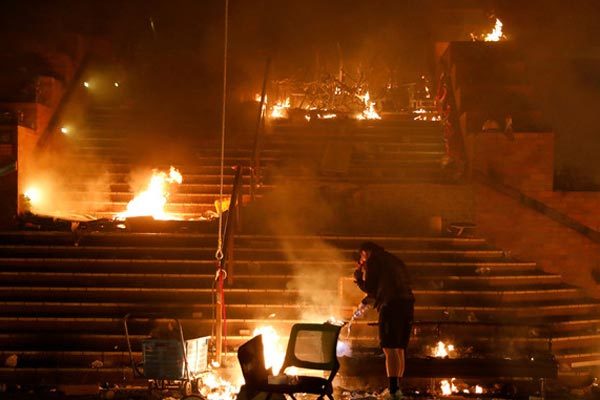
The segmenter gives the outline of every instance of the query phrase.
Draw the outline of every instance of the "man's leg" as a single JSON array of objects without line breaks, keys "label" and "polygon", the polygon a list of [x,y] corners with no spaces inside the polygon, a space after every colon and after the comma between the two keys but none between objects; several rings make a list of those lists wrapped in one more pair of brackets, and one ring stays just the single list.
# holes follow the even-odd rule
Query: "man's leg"
[{"label": "man's leg", "polygon": [[401,353],[397,350],[401,349],[389,348],[383,348],[384,353],[386,358],[386,373],[388,378],[389,386],[388,385],[390,394],[394,395],[399,389],[399,377],[400,371],[404,369],[404,360],[400,358]]}]

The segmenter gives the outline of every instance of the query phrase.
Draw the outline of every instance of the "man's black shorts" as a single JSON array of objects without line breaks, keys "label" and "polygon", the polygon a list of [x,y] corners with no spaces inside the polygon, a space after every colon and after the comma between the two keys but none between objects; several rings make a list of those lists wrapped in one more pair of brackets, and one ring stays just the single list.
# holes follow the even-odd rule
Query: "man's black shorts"
[{"label": "man's black shorts", "polygon": [[410,337],[414,315],[414,299],[398,299],[382,306],[379,312],[379,332],[380,346],[383,348],[399,348],[406,349]]}]

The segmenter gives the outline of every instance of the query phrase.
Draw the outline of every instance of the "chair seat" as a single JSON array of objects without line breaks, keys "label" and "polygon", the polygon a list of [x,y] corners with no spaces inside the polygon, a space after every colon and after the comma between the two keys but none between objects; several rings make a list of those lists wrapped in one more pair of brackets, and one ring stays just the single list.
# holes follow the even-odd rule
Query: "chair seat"
[{"label": "chair seat", "polygon": [[322,394],[332,394],[333,390],[332,383],[325,378],[309,376],[299,376],[290,378],[287,383],[275,384],[261,384],[256,386],[252,386],[252,390],[275,393],[299,393]]}]

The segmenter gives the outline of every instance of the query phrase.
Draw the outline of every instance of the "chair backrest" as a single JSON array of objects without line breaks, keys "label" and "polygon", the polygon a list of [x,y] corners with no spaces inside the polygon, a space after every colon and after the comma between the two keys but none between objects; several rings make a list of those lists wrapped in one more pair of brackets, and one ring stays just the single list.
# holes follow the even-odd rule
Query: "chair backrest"
[{"label": "chair backrest", "polygon": [[281,371],[285,371],[286,367],[294,367],[327,371],[331,371],[328,379],[332,381],[339,368],[339,362],[337,358],[336,352],[338,337],[342,326],[326,323],[322,324],[306,323],[294,324],[291,330],[285,358]]},{"label": "chair backrest", "polygon": [[246,384],[250,386],[261,384],[266,384],[270,369],[269,370],[265,368],[264,352],[263,349],[262,335],[258,335],[253,338],[239,347],[238,352],[238,358]]}]

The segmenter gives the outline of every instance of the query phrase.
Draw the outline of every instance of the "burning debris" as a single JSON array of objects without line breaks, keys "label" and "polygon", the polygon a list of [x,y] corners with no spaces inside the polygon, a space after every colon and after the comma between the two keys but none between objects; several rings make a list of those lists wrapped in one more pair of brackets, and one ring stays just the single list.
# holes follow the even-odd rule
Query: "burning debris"
[{"label": "burning debris", "polygon": [[[377,110],[377,102],[373,101],[366,84],[363,79],[353,80],[346,74],[346,83],[329,75],[327,75],[316,81],[306,83],[289,80],[276,82],[276,91],[279,101],[270,107],[269,117],[276,120],[290,118],[290,110],[299,110],[306,121],[324,119],[351,118],[359,120],[371,120],[382,119]],[[261,96],[256,96],[258,102]]]},{"label": "burning debris", "polygon": [[151,216],[156,220],[178,219],[173,215],[165,212],[165,206],[173,184],[182,184],[182,175],[177,169],[171,166],[168,173],[161,171],[153,170],[150,180],[146,189],[136,195],[127,205],[127,210],[116,215],[114,219],[123,220],[129,217]]},{"label": "burning debris", "polygon": [[456,354],[456,350],[453,344],[447,344],[447,345],[442,341],[438,341],[436,346],[431,350],[431,354],[433,357],[442,358],[448,357],[451,358],[455,356]]},{"label": "burning debris", "polygon": [[357,96],[362,100],[364,104],[364,108],[361,114],[356,115],[356,119],[361,120],[373,120],[373,119],[377,120],[381,119],[380,115],[375,110],[375,102],[371,101],[370,96],[368,90],[362,95]]},{"label": "burning debris", "polygon": [[491,32],[478,35],[472,33],[470,34],[472,41],[477,41],[496,42],[509,39],[503,32],[503,24],[499,18],[495,18],[495,23],[494,27]]},{"label": "burning debris", "polygon": [[279,101],[274,105],[271,108],[270,118],[275,119],[284,119],[289,118],[288,110],[291,106],[289,97],[288,97],[283,101]]},{"label": "burning debris", "polygon": [[235,400],[239,392],[240,386],[239,384],[235,384],[221,376],[216,371],[211,371],[200,376],[198,380],[198,392],[208,400]]},{"label": "burning debris", "polygon": [[441,121],[441,117],[437,112],[435,109],[430,109],[420,108],[413,111],[414,116],[412,120],[419,121]]}]

